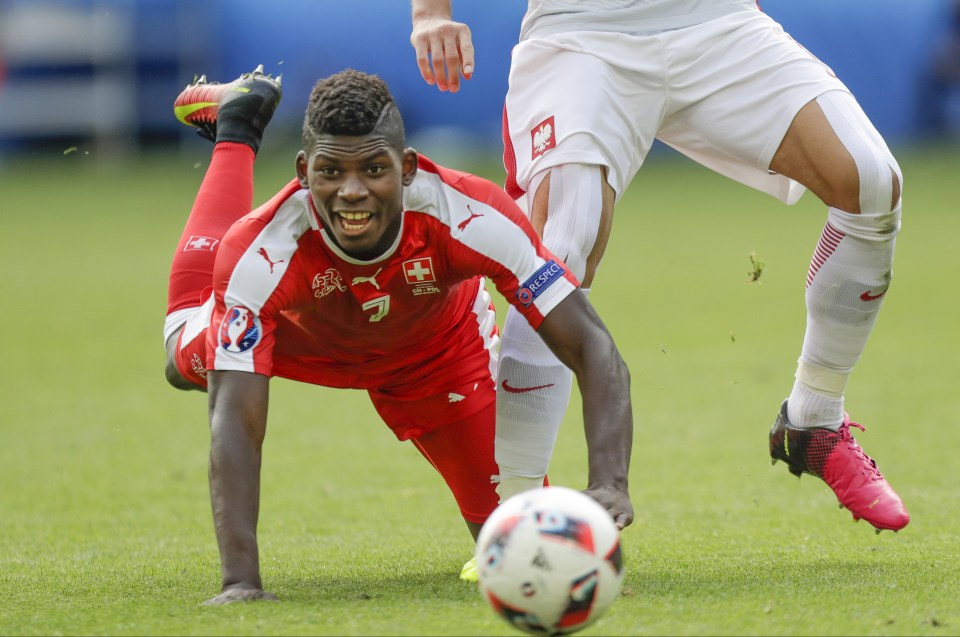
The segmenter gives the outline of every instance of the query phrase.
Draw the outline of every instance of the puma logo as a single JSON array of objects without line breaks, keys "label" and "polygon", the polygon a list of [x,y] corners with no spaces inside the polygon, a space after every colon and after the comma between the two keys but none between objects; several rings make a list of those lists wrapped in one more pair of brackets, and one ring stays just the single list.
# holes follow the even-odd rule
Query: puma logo
[{"label": "puma logo", "polygon": [[376,280],[376,278],[382,270],[380,267],[375,274],[369,277],[357,276],[352,279],[351,285],[357,285],[361,283],[369,283],[375,287],[378,291],[381,288]]},{"label": "puma logo", "polygon": [[269,256],[265,248],[261,247],[258,251],[258,254],[264,258],[268,263],[270,267],[270,273],[272,274],[274,271],[274,267],[276,264],[283,263],[285,260],[272,261]]},{"label": "puma logo", "polygon": [[468,224],[472,222],[473,219],[484,216],[483,214],[478,214],[473,212],[469,205],[466,206],[471,216],[467,219],[458,224],[457,228],[461,231],[464,231]]}]

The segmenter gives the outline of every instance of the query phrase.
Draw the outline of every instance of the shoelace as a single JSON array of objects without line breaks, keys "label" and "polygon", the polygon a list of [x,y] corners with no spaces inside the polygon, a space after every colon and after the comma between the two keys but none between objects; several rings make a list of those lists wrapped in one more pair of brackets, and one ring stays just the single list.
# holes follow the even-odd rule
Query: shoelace
[{"label": "shoelace", "polygon": [[865,432],[865,427],[859,423],[851,421],[845,414],[845,420],[837,430],[841,435],[842,441],[846,442],[848,446],[858,457],[864,461],[862,464],[869,472],[873,474],[872,479],[882,479],[882,475],[879,471],[874,460],[862,450],[849,430],[850,427],[855,427]]}]

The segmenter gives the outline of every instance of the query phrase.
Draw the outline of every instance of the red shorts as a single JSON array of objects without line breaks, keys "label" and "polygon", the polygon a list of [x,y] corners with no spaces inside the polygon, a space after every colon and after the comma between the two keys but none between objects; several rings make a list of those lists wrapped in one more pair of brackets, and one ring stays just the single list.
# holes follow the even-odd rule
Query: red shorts
[{"label": "red shorts", "polygon": [[[400,440],[410,439],[420,452],[439,472],[454,495],[463,517],[468,521],[482,524],[498,504],[498,498],[492,478],[499,473],[494,454],[495,422],[495,386],[491,377],[445,394],[410,400],[403,400],[370,390],[369,395],[378,412]],[[181,375],[201,387],[207,387],[206,354],[206,333],[201,333],[182,348],[182,333],[176,345],[176,363]]]},{"label": "red shorts", "polygon": [[496,507],[499,501],[494,480],[499,471],[494,458],[495,404],[491,403],[485,408],[462,421],[449,424],[411,440],[424,457],[437,469],[453,493],[462,515],[467,521],[482,524]]},{"label": "red shorts", "polygon": [[182,329],[175,345],[175,363],[181,375],[187,380],[201,388],[207,388],[206,351],[206,329],[197,335],[185,346],[183,345],[184,331]]}]

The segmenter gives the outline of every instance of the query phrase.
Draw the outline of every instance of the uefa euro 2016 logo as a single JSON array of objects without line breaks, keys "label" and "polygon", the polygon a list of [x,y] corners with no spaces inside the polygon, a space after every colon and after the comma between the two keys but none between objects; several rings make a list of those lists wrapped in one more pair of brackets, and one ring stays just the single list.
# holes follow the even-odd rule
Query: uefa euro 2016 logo
[{"label": "uefa euro 2016 logo", "polygon": [[262,331],[259,319],[251,310],[241,305],[228,308],[220,327],[219,335],[222,348],[230,352],[239,353],[249,350],[259,341]]}]

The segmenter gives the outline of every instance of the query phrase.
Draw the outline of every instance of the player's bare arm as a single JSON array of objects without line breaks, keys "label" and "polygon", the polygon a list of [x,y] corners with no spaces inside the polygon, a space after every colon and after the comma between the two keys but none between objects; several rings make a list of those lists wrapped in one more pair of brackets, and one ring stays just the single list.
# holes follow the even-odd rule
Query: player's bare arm
[{"label": "player's bare arm", "polygon": [[458,92],[460,86],[460,75],[465,79],[471,79],[474,68],[474,53],[471,32],[467,25],[452,20],[451,0],[412,0],[412,29],[410,41],[416,52],[417,63],[423,78],[429,85],[435,85],[442,91]]},{"label": "player's bare arm", "polygon": [[256,531],[259,508],[260,470],[267,415],[269,379],[263,375],[237,371],[210,371],[209,376],[209,398],[211,441],[209,468],[209,481],[215,529],[221,558],[222,580],[221,593],[204,603],[210,605],[262,599],[277,600],[276,596],[263,590],[259,567]]},{"label": "player's bare arm", "polygon": [[546,316],[537,333],[560,360],[575,373],[582,397],[584,425],[588,452],[589,477],[586,492],[603,505],[621,529],[633,522],[634,514],[628,491],[628,474],[633,434],[629,371],[608,331],[585,295],[579,289],[566,298]]}]

